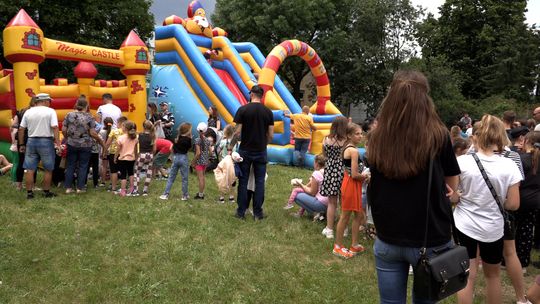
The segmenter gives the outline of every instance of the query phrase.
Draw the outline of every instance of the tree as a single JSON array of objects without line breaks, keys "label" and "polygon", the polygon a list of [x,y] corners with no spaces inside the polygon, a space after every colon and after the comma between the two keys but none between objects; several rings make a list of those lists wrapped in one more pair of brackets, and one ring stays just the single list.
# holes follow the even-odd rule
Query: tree
[{"label": "tree", "polygon": [[498,94],[508,97],[529,100],[537,78],[540,59],[540,42],[534,28],[529,28],[525,23],[526,0],[510,1],[480,0],[476,1],[458,0],[447,0],[440,8],[441,17],[437,20],[430,15],[425,21],[420,28],[418,36],[424,57],[435,56],[445,56],[453,69],[460,72],[463,77],[462,93],[466,98],[479,99]]},{"label": "tree", "polygon": [[[256,44],[264,54],[268,54],[274,46],[287,39],[298,39],[310,44],[317,52],[323,61],[330,77],[332,92],[332,101],[338,105],[365,103],[372,114],[376,111],[394,71],[399,68],[402,61],[411,56],[414,48],[411,44],[419,11],[412,6],[409,0],[333,0],[304,0],[290,1],[280,0],[255,2],[247,0],[218,0],[215,13],[212,17],[214,24],[228,30],[231,41],[250,41]],[[292,89],[293,97],[300,99],[300,82],[309,72],[308,66],[299,59],[292,58],[286,60],[278,73]]]},{"label": "tree", "polygon": [[[118,49],[131,30],[135,29],[142,40],[149,39],[154,28],[153,16],[149,11],[152,0],[120,0],[116,1],[98,0],[63,1],[29,0],[13,0],[0,2],[0,24],[6,25],[22,7],[28,13],[44,32],[45,36],[53,39],[108,48]],[[77,62],[70,62],[55,60],[46,60],[40,66],[40,77],[50,80],[57,77],[73,78],[72,71]],[[100,67],[100,77],[109,78],[123,78],[118,68]],[[10,66],[1,55],[1,64],[5,67]]]}]

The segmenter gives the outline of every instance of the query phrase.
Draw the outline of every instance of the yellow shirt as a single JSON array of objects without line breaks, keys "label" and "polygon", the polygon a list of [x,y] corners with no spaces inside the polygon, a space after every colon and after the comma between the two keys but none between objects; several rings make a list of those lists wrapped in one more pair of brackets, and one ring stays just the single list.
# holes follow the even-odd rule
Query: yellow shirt
[{"label": "yellow shirt", "polygon": [[122,135],[123,135],[123,132],[121,128],[116,128],[118,129],[113,129],[109,134],[109,138],[111,138],[111,143],[109,147],[109,154],[115,154],[118,148],[117,143],[118,138]]},{"label": "yellow shirt", "polygon": [[294,138],[306,139],[310,139],[311,137],[311,130],[315,127],[314,125],[312,116],[304,114],[305,113],[301,113],[299,114],[291,114],[291,119],[295,120],[294,121],[294,127],[295,133]]}]

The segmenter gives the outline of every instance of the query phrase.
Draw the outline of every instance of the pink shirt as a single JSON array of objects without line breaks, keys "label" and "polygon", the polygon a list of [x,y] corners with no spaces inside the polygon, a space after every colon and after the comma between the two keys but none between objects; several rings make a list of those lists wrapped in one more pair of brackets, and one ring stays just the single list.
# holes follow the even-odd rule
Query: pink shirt
[{"label": "pink shirt", "polygon": [[125,135],[120,136],[117,141],[118,147],[118,155],[119,155],[118,159],[121,160],[131,161],[135,161],[135,148],[137,145],[138,141],[137,137],[136,139],[130,139],[127,134],[123,134]]},{"label": "pink shirt", "polygon": [[320,193],[323,177],[324,169],[320,169],[313,172],[312,177],[317,183],[318,185],[318,191],[315,197],[317,200],[325,205],[328,205],[328,197],[322,196]]}]

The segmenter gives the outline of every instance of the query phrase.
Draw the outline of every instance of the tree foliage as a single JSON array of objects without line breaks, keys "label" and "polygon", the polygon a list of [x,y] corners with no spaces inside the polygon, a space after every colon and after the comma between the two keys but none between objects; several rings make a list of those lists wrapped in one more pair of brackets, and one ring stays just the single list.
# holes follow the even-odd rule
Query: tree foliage
[{"label": "tree foliage", "polygon": [[479,99],[494,95],[500,95],[507,98],[515,98],[524,101],[530,100],[532,91],[535,87],[540,61],[540,42],[538,32],[533,28],[528,27],[525,23],[526,0],[510,1],[481,0],[477,1],[455,0],[447,0],[440,8],[440,18],[436,19],[431,16],[424,22],[420,28],[418,36],[424,58],[435,56],[442,56],[446,57],[450,66],[461,73],[463,78],[462,93],[466,98]]},{"label": "tree foliage", "polygon": [[[343,105],[365,103],[371,112],[375,111],[383,97],[392,74],[404,60],[413,54],[415,48],[412,44],[416,20],[420,12],[407,0],[394,1],[390,0],[304,0],[290,1],[280,0],[255,2],[247,0],[218,0],[215,13],[212,18],[215,24],[227,30],[232,41],[252,41],[266,54],[276,45],[287,39],[298,39],[311,45],[323,60],[331,81],[332,99],[337,105]],[[280,75],[291,88],[295,97],[300,97],[300,81],[310,70],[300,59],[287,59],[280,69]]]},{"label": "tree foliage", "polygon": [[[154,26],[153,16],[149,11],[152,0],[119,0],[115,1],[101,0],[59,1],[36,0],[13,0],[0,2],[0,24],[6,25],[22,7],[42,29],[46,37],[59,40],[108,48],[118,49],[131,30],[134,28],[143,41],[151,36]],[[72,71],[77,62],[70,62],[54,60],[46,60],[40,67],[40,77],[50,80],[56,77],[72,77]],[[111,68],[99,67],[100,77],[111,78],[121,78],[120,70]],[[1,65],[10,66],[2,57]]]}]

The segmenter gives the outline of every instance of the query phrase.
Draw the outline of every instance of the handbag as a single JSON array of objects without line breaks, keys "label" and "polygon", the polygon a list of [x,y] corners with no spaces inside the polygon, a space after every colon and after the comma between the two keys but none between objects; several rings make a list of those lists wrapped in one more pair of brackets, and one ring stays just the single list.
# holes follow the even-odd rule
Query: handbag
[{"label": "handbag", "polygon": [[[428,257],[427,250],[428,224],[433,164],[433,160],[430,160],[428,179],[428,183],[426,215],[426,222],[425,235],[422,248],[420,250],[420,258],[414,270],[413,292],[416,298],[432,301],[439,301],[453,294],[466,287],[469,274],[469,257],[466,248],[458,244],[434,251]],[[453,239],[458,243],[456,234]],[[454,227],[454,221],[452,215],[452,227]]]},{"label": "handbag", "polygon": [[[504,235],[510,235],[514,234],[512,220],[512,215],[505,211],[497,193],[490,181],[481,162],[475,152],[472,155],[478,166],[482,176],[496,202],[500,212],[503,217],[504,221]],[[508,158],[507,154],[504,156]]]}]

